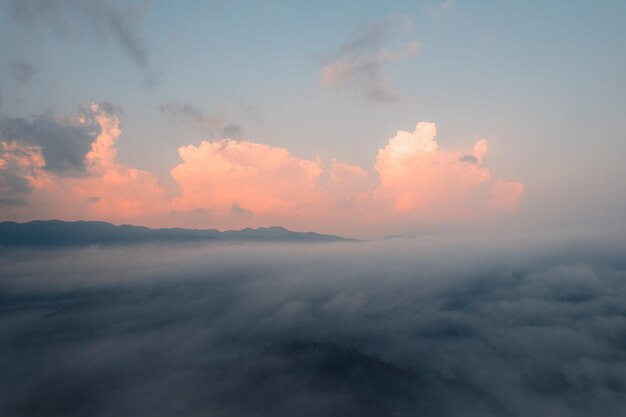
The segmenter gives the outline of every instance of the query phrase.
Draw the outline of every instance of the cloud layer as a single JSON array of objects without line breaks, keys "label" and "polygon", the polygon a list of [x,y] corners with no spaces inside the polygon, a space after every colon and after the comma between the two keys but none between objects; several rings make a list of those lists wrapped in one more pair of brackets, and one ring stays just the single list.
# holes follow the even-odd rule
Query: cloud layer
[{"label": "cloud layer", "polygon": [[446,149],[437,144],[435,124],[420,122],[412,132],[399,131],[377,154],[374,172],[337,160],[325,162],[319,157],[310,160],[297,157],[287,149],[243,140],[225,139],[184,146],[179,149],[180,163],[170,171],[178,187],[178,194],[166,194],[153,174],[117,163],[115,144],[121,133],[119,109],[107,104],[94,104],[74,118],[40,116],[29,119],[0,119],[0,186],[4,192],[0,213],[4,219],[27,220],[34,218],[91,219],[158,225],[210,226],[221,228],[279,225],[287,227],[353,234],[400,223],[415,226],[450,221],[470,221],[517,210],[523,190],[522,184],[495,179],[485,164],[488,147],[486,139],[477,140],[472,149]]},{"label": "cloud layer", "polygon": [[0,415],[93,416],[129,415],[314,416],[526,416],[530,415],[622,417],[626,401],[626,271],[624,261],[626,241],[608,236],[573,235],[561,236],[552,233],[503,239],[451,238],[438,237],[307,246],[292,245],[101,248],[47,251],[0,251],[0,332]]}]

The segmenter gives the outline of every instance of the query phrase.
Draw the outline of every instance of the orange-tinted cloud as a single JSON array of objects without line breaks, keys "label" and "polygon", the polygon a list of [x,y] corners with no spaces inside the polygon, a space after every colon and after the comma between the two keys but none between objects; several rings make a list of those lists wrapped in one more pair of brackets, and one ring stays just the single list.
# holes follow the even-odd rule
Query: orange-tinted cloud
[{"label": "orange-tinted cloud", "polygon": [[[21,204],[0,206],[2,217],[23,220],[38,218],[88,219],[120,222],[133,222],[144,223],[147,216],[163,211],[168,203],[155,176],[145,171],[127,167],[117,162],[115,144],[120,134],[120,125],[119,116],[105,111],[98,105],[92,105],[88,115],[94,119],[100,131],[85,158],[85,174],[77,177],[65,176],[45,170],[45,163],[40,147],[11,142],[0,141],[3,151],[1,157],[0,172],[13,168],[11,173],[27,181],[29,193],[21,193],[21,197],[27,200]],[[73,122],[77,124],[91,123],[82,116]]]},{"label": "orange-tinted cloud", "polygon": [[298,228],[330,230],[328,224],[335,224],[346,215],[357,193],[364,191],[367,174],[359,167],[335,160],[326,166],[320,158],[309,160],[296,157],[285,148],[273,147],[263,144],[227,139],[213,142],[202,141],[198,146],[190,145],[178,148],[182,162],[170,172],[180,187],[180,195],[173,200],[173,209],[184,219],[185,214],[199,210],[207,210],[207,216],[215,217],[222,227],[265,226],[277,224]]},{"label": "orange-tinted cloud", "polygon": [[488,149],[487,141],[483,139],[476,142],[471,152],[454,149],[440,149],[436,140],[436,127],[434,123],[420,122],[413,132],[399,131],[378,154],[375,166],[380,178],[379,183],[374,192],[375,199],[380,202],[387,203],[393,212],[411,213],[422,218],[441,219],[480,217],[491,214],[495,211],[514,210],[517,206],[524,187],[520,184],[501,181],[493,181],[489,169],[482,164]]},{"label": "orange-tinted cloud", "polygon": [[319,185],[319,178],[322,172],[321,161],[300,159],[291,155],[287,149],[249,142],[226,139],[214,142],[202,141],[199,146],[190,145],[179,148],[179,154],[183,162],[170,172],[181,188],[181,196],[174,201],[174,206],[180,210],[188,210],[198,208],[209,208],[221,211],[228,211],[235,205],[243,209],[259,214],[282,213],[295,211],[310,205],[318,205],[323,191]]},{"label": "orange-tinted cloud", "polygon": [[180,163],[170,171],[179,188],[177,195],[167,195],[153,174],[117,163],[116,142],[120,135],[120,120],[116,113],[93,104],[87,115],[72,121],[78,124],[94,123],[99,129],[84,158],[84,174],[77,176],[47,170],[42,147],[0,138],[0,215],[3,219],[28,220],[35,218],[93,219],[151,225],[224,228],[281,225],[286,227],[364,236],[373,231],[384,232],[385,227],[404,225],[409,228],[455,221],[469,221],[517,210],[524,185],[495,178],[484,164],[489,146],[485,139],[478,140],[469,151],[441,148],[436,140],[436,126],[432,123],[419,123],[413,132],[400,131],[378,152],[373,173],[368,174],[363,168],[336,160],[325,163],[319,158],[303,159],[291,154],[287,149],[263,144],[228,139],[179,147]]},{"label": "orange-tinted cloud", "polygon": [[28,196],[31,190],[46,181],[46,176],[42,169],[45,165],[45,161],[40,147],[25,144],[15,141],[0,141],[0,207],[5,206],[17,206],[21,207],[26,205]]},{"label": "orange-tinted cloud", "polygon": [[157,214],[164,210],[167,203],[163,190],[155,176],[148,172],[122,165],[116,161],[117,153],[115,145],[121,133],[119,117],[102,111],[94,104],[91,109],[98,124],[101,128],[101,132],[93,143],[90,151],[86,156],[88,174],[85,178],[73,179],[67,179],[62,183],[72,196],[79,201],[88,201],[84,209],[89,218],[141,219],[143,216]]}]

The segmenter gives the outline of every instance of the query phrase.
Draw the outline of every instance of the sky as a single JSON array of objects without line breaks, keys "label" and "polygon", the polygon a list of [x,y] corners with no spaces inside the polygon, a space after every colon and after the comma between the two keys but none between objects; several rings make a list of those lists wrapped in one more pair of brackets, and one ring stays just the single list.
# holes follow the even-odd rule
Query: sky
[{"label": "sky", "polygon": [[522,1],[254,2],[199,1],[180,3],[154,1],[0,0],[0,220],[85,219],[163,227],[176,226],[223,229],[274,225],[355,236],[378,236],[464,229],[622,228],[626,207],[625,139],[621,122],[626,102],[626,4],[619,1]]}]

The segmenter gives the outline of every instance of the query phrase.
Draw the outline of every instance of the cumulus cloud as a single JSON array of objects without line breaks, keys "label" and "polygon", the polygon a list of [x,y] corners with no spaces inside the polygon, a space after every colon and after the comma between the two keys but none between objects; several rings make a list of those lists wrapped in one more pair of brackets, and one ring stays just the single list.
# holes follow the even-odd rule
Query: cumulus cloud
[{"label": "cumulus cloud", "polygon": [[201,109],[188,103],[184,103],[176,100],[172,100],[160,106],[159,110],[171,123],[176,124],[183,122],[190,122],[197,126],[200,130],[213,136],[218,136],[222,138],[227,138],[236,139],[242,137],[242,131],[241,126],[237,123],[232,121],[225,117],[212,116],[204,113]]},{"label": "cumulus cloud", "polygon": [[15,141],[40,147],[45,161],[44,168],[49,171],[58,173],[79,175],[85,173],[85,157],[101,128],[97,124],[85,119],[81,122],[76,118],[55,117],[50,115],[38,115],[29,119],[0,117],[0,138],[5,141]]},{"label": "cumulus cloud", "polygon": [[154,83],[154,72],[149,57],[149,52],[144,40],[138,32],[139,21],[145,11],[145,7],[150,4],[144,2],[142,7],[138,8],[121,4],[115,0],[94,1],[72,0],[65,0],[52,2],[44,0],[8,0],[6,3],[7,9],[18,22],[36,30],[50,29],[61,38],[71,41],[86,32],[90,33],[100,39],[107,41],[111,40],[121,47],[135,65],[141,69],[148,84]]},{"label": "cumulus cloud", "polygon": [[484,211],[496,208],[502,210],[511,210],[516,208],[524,187],[520,184],[502,181],[493,181],[489,169],[482,164],[489,145],[485,139],[477,141],[471,153],[465,154],[459,150],[446,150],[439,148],[436,138],[436,127],[434,123],[420,122],[413,132],[399,131],[378,153],[375,166],[381,180],[375,191],[376,198],[391,202],[394,212],[409,212],[423,215],[447,218],[480,216]]},{"label": "cumulus cloud", "polygon": [[259,213],[286,213],[319,203],[321,189],[318,181],[322,171],[321,161],[300,159],[292,155],[285,149],[246,141],[223,140],[216,142],[203,141],[199,146],[190,145],[179,148],[179,154],[183,162],[172,170],[172,176],[181,185],[181,196],[176,205],[183,209],[202,207],[209,207],[221,210],[229,208],[235,204],[242,208]]},{"label": "cumulus cloud", "polygon": [[407,19],[389,19],[384,21],[364,25],[357,30],[346,43],[341,46],[335,56],[326,63],[322,69],[322,81],[325,86],[338,90],[347,90],[356,95],[375,102],[384,103],[400,101],[402,97],[391,87],[385,68],[388,63],[405,59],[416,54],[419,49],[419,43],[415,40],[411,40],[398,51],[390,51],[386,46],[391,40],[391,35],[398,31],[402,32],[412,25]]},{"label": "cumulus cloud", "polygon": [[130,218],[138,218],[162,211],[165,203],[163,191],[156,178],[151,173],[120,164],[116,161],[117,151],[115,145],[121,132],[119,117],[104,111],[97,105],[92,105],[91,109],[97,122],[101,126],[102,132],[93,144],[86,158],[90,175],[82,179],[70,179],[66,180],[66,186],[78,200],[89,200],[88,214],[90,218],[102,218],[106,216],[112,216],[119,219]]},{"label": "cumulus cloud", "polygon": [[38,180],[39,175],[38,171],[46,165],[40,147],[24,145],[14,141],[7,142],[3,141],[0,144],[0,206],[5,205],[26,205],[28,195]]},{"label": "cumulus cloud", "polygon": [[10,64],[10,69],[12,74],[17,82],[21,84],[27,84],[33,76],[37,71],[33,64],[31,64],[27,59],[21,59]]},{"label": "cumulus cloud", "polygon": [[96,248],[52,251],[0,251],[0,293],[3,309],[0,344],[0,413],[4,415],[142,415],[387,416],[573,416],[621,416],[626,405],[626,374],[624,346],[626,339],[626,272],[623,259],[626,243],[623,237],[580,234],[561,235],[552,233],[501,238],[432,237],[310,246],[295,245]]},{"label": "cumulus cloud", "polygon": [[308,160],[293,155],[286,149],[245,141],[224,140],[180,147],[179,152],[182,162],[170,172],[180,187],[181,193],[173,203],[178,213],[205,208],[215,216],[224,218],[233,206],[244,209],[253,216],[245,218],[245,223],[230,223],[228,219],[223,219],[230,227],[249,225],[266,226],[278,221],[285,226],[298,228],[315,226],[320,230],[337,232],[338,224],[342,224],[344,233],[388,223],[421,224],[454,220],[462,221],[486,217],[517,210],[524,185],[495,178],[484,164],[488,146],[486,139],[478,140],[470,150],[440,148],[436,140],[436,126],[432,123],[418,123],[414,132],[399,131],[378,153],[375,166],[379,178],[372,178],[360,167],[333,159],[329,165],[320,159]]},{"label": "cumulus cloud", "polygon": [[[182,162],[170,172],[180,187],[180,196],[174,199],[173,206],[179,213],[187,212],[203,208],[209,210],[225,227],[267,226],[278,224],[291,228],[330,231],[341,227],[346,233],[362,221],[362,213],[371,202],[368,176],[362,168],[336,160],[326,163],[320,158],[306,159],[297,157],[284,148],[245,141],[223,140],[214,142],[203,141],[199,146],[190,145],[178,149]],[[247,217],[232,217],[232,207],[245,210]]]},{"label": "cumulus cloud", "polygon": [[342,193],[349,194],[363,188],[368,177],[368,175],[361,167],[353,165],[334,159],[333,159],[327,173],[331,190],[332,189],[341,190]]},{"label": "cumulus cloud", "polygon": [[[124,221],[142,219],[156,211],[163,211],[166,205],[162,190],[155,177],[150,173],[125,166],[117,162],[115,144],[120,134],[120,116],[116,107],[106,104],[93,104],[76,118],[57,120],[47,116],[36,117],[31,121],[20,119],[9,119],[0,124],[0,146],[0,178],[9,198],[24,202],[25,207],[14,207],[7,205],[1,207],[3,217],[18,219],[46,218],[101,219]],[[50,166],[51,162],[63,168],[67,165],[80,170],[80,175],[74,175],[74,171],[60,169],[55,165]],[[67,155],[61,151],[67,148]]]},{"label": "cumulus cloud", "polygon": [[[494,177],[486,165],[488,142],[481,138],[469,149],[449,149],[437,144],[435,124],[420,122],[413,132],[399,131],[377,154],[374,175],[361,167],[334,159],[325,162],[321,157],[307,159],[293,155],[288,149],[244,140],[224,139],[179,147],[180,163],[170,171],[178,189],[166,194],[154,174],[117,163],[116,143],[121,133],[119,108],[106,104],[94,104],[75,117],[64,118],[47,115],[28,118],[0,118],[0,185],[4,191],[1,208],[3,219],[28,220],[35,218],[92,219],[163,226],[235,228],[279,225],[283,227],[357,236],[394,232],[399,224],[415,233],[423,227],[468,222],[517,210],[524,185]],[[203,115],[183,106],[180,110],[203,120]]]}]

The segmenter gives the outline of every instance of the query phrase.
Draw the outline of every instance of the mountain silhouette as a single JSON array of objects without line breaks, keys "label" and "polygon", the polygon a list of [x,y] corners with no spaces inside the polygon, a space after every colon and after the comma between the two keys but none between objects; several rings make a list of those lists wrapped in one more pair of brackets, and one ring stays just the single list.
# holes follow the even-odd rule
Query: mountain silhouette
[{"label": "mountain silhouette", "polygon": [[221,231],[214,229],[200,229],[166,228],[152,229],[147,227],[128,225],[117,226],[109,223],[98,221],[77,221],[71,222],[56,220],[38,220],[25,223],[19,223],[8,221],[0,223],[0,246],[54,246],[58,247],[69,246],[134,244],[155,242],[159,243],[210,242],[244,242],[248,241],[279,242],[329,242],[350,241],[351,239],[311,232],[295,232],[281,227],[255,228],[247,228],[240,230]]}]

